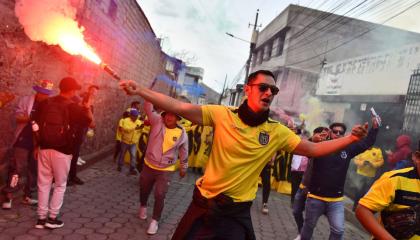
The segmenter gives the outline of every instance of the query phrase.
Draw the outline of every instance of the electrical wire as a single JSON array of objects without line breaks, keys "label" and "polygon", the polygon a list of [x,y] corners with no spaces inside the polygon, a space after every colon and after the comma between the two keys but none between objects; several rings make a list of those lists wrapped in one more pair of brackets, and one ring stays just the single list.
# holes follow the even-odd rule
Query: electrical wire
[{"label": "electrical wire", "polygon": [[292,63],[287,65],[287,66],[291,66],[305,62],[309,61],[318,57],[323,54],[325,54],[335,50],[338,48],[342,47],[356,39],[380,27],[385,23],[395,18],[404,13],[410,9],[414,7],[419,4],[420,4],[420,1],[418,1],[396,14],[387,19],[380,24],[357,35],[355,37],[348,40],[330,49],[325,51],[322,53],[303,60]]}]

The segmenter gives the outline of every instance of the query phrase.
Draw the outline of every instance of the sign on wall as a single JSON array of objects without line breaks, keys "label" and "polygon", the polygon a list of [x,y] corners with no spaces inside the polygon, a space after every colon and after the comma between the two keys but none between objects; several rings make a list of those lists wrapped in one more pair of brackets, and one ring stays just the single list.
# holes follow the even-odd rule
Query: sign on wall
[{"label": "sign on wall", "polygon": [[350,59],[332,63],[325,65],[321,72],[316,93],[318,95],[406,95],[410,76],[420,63],[420,42],[419,44],[406,46],[400,48]]}]

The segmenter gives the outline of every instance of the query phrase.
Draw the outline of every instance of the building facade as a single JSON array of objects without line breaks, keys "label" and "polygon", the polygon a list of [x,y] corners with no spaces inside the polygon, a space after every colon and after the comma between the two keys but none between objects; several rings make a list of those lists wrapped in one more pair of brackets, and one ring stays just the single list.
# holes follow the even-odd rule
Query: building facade
[{"label": "building facade", "polygon": [[[365,79],[365,85],[350,83],[342,89],[342,93],[332,94],[325,94],[319,90],[321,73],[328,69],[333,73],[351,68],[355,71],[362,71],[366,64],[361,56],[372,55],[376,56],[378,52],[382,52],[400,48],[405,45],[420,43],[420,34],[380,25],[360,20],[333,14],[295,5],[290,5],[281,13],[258,34],[257,43],[253,55],[251,72],[261,69],[271,70],[276,76],[276,85],[280,88],[280,92],[274,99],[272,105],[283,109],[288,113],[295,116],[301,113],[306,113],[312,111],[308,102],[312,97],[318,97],[323,103],[323,111],[329,122],[334,121],[343,121],[349,123],[354,123],[346,118],[346,111],[352,107],[350,103],[355,101],[355,94],[358,100],[365,98],[373,102],[385,102],[393,103],[400,101],[408,84],[409,78],[402,80],[404,83],[397,88],[388,86],[393,84],[392,80],[379,84],[370,78]],[[341,64],[338,68],[331,69],[330,63],[347,62],[354,59],[352,67]],[[398,75],[403,79],[415,69],[407,69],[404,75]],[[367,85],[375,85],[373,91],[365,91]]]}]

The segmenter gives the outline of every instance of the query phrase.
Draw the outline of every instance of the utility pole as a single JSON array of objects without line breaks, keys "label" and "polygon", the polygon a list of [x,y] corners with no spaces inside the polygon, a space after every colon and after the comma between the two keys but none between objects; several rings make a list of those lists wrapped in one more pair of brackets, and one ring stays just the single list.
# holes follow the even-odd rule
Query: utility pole
[{"label": "utility pole", "polygon": [[252,56],[253,50],[255,49],[257,37],[257,27],[262,27],[260,26],[262,25],[258,26],[258,21],[259,9],[257,9],[255,20],[255,23],[253,24],[249,23],[248,27],[253,26],[253,30],[251,39],[250,46],[249,56],[246,63],[246,68],[245,79],[244,83],[246,84],[250,69]]},{"label": "utility pole", "polygon": [[[253,26],[252,36],[251,37],[249,54],[248,58],[246,62],[245,70],[245,74],[244,85],[247,84],[247,81],[250,70],[251,64],[252,55],[256,45],[257,35],[258,35],[257,28],[262,26],[258,25],[258,21],[259,9],[257,9],[255,20],[254,24],[249,23],[248,27]],[[238,106],[240,102],[243,97],[244,86],[240,87],[242,86],[237,85],[237,95],[236,100],[234,104]]]},{"label": "utility pole", "polygon": [[227,81],[227,75],[226,73],[224,83],[221,95],[220,96],[218,102],[218,103],[220,106],[223,98],[224,92],[225,94],[225,89]]}]

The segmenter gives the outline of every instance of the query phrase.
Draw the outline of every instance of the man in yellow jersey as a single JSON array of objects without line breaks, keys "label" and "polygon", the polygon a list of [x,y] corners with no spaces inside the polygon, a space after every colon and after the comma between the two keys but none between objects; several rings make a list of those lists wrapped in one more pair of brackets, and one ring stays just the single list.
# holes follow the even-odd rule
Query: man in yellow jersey
[{"label": "man in yellow jersey", "polygon": [[230,108],[225,106],[209,105],[199,105],[184,103],[163,94],[158,93],[141,86],[133,81],[121,81],[120,86],[130,95],[138,95],[151,102],[157,107],[180,115],[199,125],[206,125],[214,127],[213,145],[204,175],[197,180],[192,202],[172,238],[177,239],[194,239],[198,238],[215,239],[255,239],[250,212],[250,208],[258,188],[258,177],[263,168],[277,151],[284,150],[307,156],[320,156],[334,152],[358,140],[366,135],[367,127],[359,125],[353,128],[352,134],[340,139],[318,143],[313,143],[301,139],[289,129],[281,124],[268,118],[270,105],[274,96],[278,93],[278,89],[275,85],[274,76],[270,71],[260,70],[249,75],[245,90],[248,99],[238,108]]},{"label": "man in yellow jersey", "polygon": [[119,129],[121,133],[121,151],[118,160],[118,165],[117,170],[120,171],[122,170],[123,162],[126,151],[128,151],[130,155],[130,169],[129,174],[136,175],[137,173],[135,169],[136,167],[136,158],[137,150],[136,145],[139,139],[140,135],[140,131],[142,127],[142,121],[138,119],[139,112],[136,108],[131,108],[129,117],[121,119],[119,123]]},{"label": "man in yellow jersey", "polygon": [[[420,161],[420,141],[416,152],[412,153],[413,167],[387,172],[379,179],[374,183],[368,192],[363,198],[359,200],[359,204],[356,210],[356,216],[365,229],[373,235],[377,239],[401,239],[420,240]],[[387,229],[380,223],[389,222],[386,218],[392,217],[386,215],[397,214],[402,214],[410,208],[417,214],[417,223],[413,214],[398,215],[395,225],[398,221],[405,223],[394,227],[397,227],[393,230]],[[374,215],[375,212],[381,212],[381,222],[377,221]]]},{"label": "man in yellow jersey", "polygon": [[173,173],[176,169],[176,162],[179,157],[180,161],[180,176],[184,177],[188,167],[188,142],[186,133],[183,127],[176,122],[182,118],[175,114],[170,112],[162,112],[161,116],[153,110],[152,103],[145,101],[144,108],[150,124],[150,130],[148,143],[145,156],[143,169],[140,175],[140,203],[139,216],[142,220],[147,218],[147,204],[148,198],[154,185],[154,200],[153,215],[146,233],[153,235],[157,233],[158,229],[158,225],[164,205],[165,196]]}]

